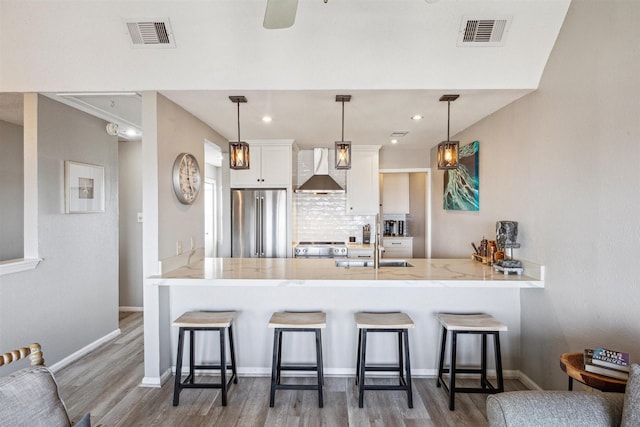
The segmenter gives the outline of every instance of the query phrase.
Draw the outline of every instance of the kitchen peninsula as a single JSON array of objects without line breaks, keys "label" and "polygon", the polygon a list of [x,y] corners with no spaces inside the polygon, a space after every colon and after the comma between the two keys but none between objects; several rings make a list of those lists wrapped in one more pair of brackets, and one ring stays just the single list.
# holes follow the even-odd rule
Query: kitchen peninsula
[{"label": "kitchen peninsula", "polygon": [[[380,311],[403,310],[415,320],[416,328],[410,335],[412,366],[415,375],[435,376],[440,327],[435,318],[437,312],[488,312],[508,325],[509,330],[501,339],[503,364],[506,377],[518,371],[520,323],[520,291],[544,288],[544,267],[526,262],[524,275],[506,275],[494,271],[491,267],[466,259],[409,259],[411,267],[383,267],[376,269],[369,267],[337,267],[333,259],[255,258],[205,258],[145,280],[144,294],[145,374],[142,385],[159,386],[168,379],[174,364],[177,333],[171,326],[171,321],[187,310],[236,310],[235,339],[240,375],[269,375],[272,333],[267,325],[270,315],[277,310],[305,311],[322,310],[327,313],[327,327],[324,338],[325,370],[326,375],[353,375],[355,371],[356,349],[356,332],[353,316],[356,311]],[[382,341],[384,337],[370,342],[373,361],[383,363],[393,360],[395,353]],[[459,345],[460,362],[472,364],[477,343],[464,340]],[[287,354],[301,362],[313,360],[313,354],[306,352],[311,347],[298,342]],[[215,354],[217,337],[212,337],[195,350],[199,358]]]}]

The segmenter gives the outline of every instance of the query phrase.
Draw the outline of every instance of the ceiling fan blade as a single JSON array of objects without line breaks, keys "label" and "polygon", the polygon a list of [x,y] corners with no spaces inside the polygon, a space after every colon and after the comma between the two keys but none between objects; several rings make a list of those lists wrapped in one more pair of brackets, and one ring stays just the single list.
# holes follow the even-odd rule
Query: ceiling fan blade
[{"label": "ceiling fan blade", "polygon": [[267,4],[264,18],[263,27],[267,29],[282,29],[291,27],[294,24],[297,10],[298,0],[267,0]]}]

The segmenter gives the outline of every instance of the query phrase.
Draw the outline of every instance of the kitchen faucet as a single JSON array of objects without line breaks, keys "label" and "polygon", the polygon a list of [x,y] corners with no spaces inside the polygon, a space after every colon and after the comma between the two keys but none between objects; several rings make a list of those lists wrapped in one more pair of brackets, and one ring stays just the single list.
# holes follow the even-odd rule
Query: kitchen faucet
[{"label": "kitchen faucet", "polygon": [[374,269],[379,269],[380,259],[380,254],[379,250],[380,242],[380,233],[379,214],[376,214],[376,218],[374,228],[375,226],[374,235]]}]

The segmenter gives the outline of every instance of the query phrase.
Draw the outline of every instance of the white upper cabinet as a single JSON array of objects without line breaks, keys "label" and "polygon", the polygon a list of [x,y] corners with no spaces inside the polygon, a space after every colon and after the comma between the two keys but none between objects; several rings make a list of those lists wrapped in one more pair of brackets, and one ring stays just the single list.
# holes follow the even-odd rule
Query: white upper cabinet
[{"label": "white upper cabinet", "polygon": [[250,169],[242,170],[230,170],[230,184],[231,188],[284,188],[292,186],[292,143],[287,143],[249,142],[250,150]]},{"label": "white upper cabinet", "polygon": [[348,215],[376,215],[379,211],[379,145],[371,146],[362,146],[352,145],[351,149],[352,153],[351,164],[351,168],[348,172],[347,177],[347,203],[346,207]]},{"label": "white upper cabinet", "polygon": [[409,173],[386,173],[382,175],[382,210],[383,214],[409,214],[410,210],[409,193]]}]

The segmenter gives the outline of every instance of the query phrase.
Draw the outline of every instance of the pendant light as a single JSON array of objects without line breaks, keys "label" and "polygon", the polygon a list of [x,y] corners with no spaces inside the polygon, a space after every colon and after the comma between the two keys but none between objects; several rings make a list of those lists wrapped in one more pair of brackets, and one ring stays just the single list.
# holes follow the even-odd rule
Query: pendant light
[{"label": "pendant light", "polygon": [[448,170],[451,169],[457,169],[459,164],[459,141],[449,141],[450,115],[450,103],[460,97],[456,94],[454,95],[444,95],[438,100],[447,102],[448,106],[447,135],[447,140],[438,144],[437,149],[437,165],[438,169]]},{"label": "pendant light", "polygon": [[344,141],[344,102],[350,102],[351,98],[351,95],[336,95],[336,102],[342,102],[342,132],[341,141],[335,141],[335,157],[336,161],[335,168],[338,170],[345,170],[351,168],[351,141]]},{"label": "pendant light", "polygon": [[237,115],[238,137],[237,142],[229,142],[229,153],[230,169],[239,170],[251,168],[250,167],[249,143],[240,140],[240,103],[246,103],[247,101],[246,96],[228,96],[232,102],[237,104]]}]

